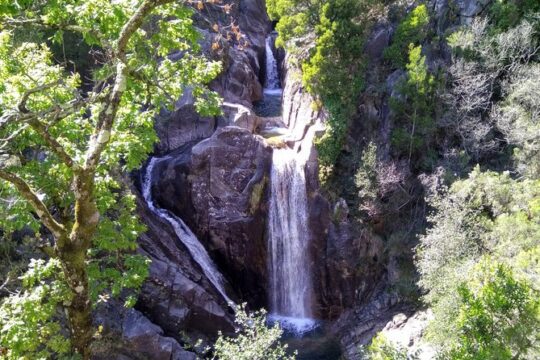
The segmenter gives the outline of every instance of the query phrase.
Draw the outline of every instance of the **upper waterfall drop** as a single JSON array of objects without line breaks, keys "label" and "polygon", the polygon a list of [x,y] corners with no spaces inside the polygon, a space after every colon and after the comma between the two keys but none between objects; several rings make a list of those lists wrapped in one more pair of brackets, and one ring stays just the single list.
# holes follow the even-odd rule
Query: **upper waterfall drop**
[{"label": "upper waterfall drop", "polygon": [[271,95],[281,95],[282,89],[280,86],[280,82],[277,61],[275,58],[273,48],[275,37],[276,36],[272,34],[270,34],[266,37],[265,46],[266,44],[265,53],[266,60],[265,65],[266,77],[264,87],[264,93]]},{"label": "upper waterfall drop", "polygon": [[154,168],[156,163],[167,158],[160,158],[152,157],[147,166],[142,186],[143,197],[152,213],[168,222],[174,230],[178,238],[187,248],[190,254],[195,261],[201,268],[204,274],[211,283],[230,306],[234,307],[234,303],[227,295],[224,288],[225,280],[215,265],[205,249],[196,236],[186,224],[178,217],[166,210],[156,206],[153,199],[151,190],[152,186],[152,179]]}]

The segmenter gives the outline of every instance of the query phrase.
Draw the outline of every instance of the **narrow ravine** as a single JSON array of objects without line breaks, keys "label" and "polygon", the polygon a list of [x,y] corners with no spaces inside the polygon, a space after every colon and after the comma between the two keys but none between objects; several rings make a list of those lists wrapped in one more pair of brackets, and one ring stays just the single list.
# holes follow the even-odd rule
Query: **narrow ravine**
[{"label": "narrow ravine", "polygon": [[205,249],[196,236],[186,224],[181,219],[170,212],[157,206],[154,201],[152,194],[152,186],[155,166],[159,161],[166,160],[168,157],[160,158],[152,157],[148,163],[142,186],[143,197],[152,213],[168,222],[172,227],[179,241],[185,245],[194,261],[200,266],[206,277],[230,306],[234,308],[234,303],[228,296],[225,290],[225,280],[221,274]]},{"label": "narrow ravine", "polygon": [[[312,299],[313,290],[308,247],[310,239],[308,224],[307,198],[305,174],[305,166],[307,159],[295,146],[293,150],[289,148],[274,149],[273,153],[270,183],[270,198],[268,228],[269,276],[270,280],[269,297],[271,320],[277,321],[286,329],[298,334],[302,334],[314,328],[317,322],[313,320]],[[272,50],[274,38],[271,33],[266,40],[266,66],[265,99],[278,95],[280,102],[282,90],[280,86],[278,67]],[[281,133],[284,140],[291,135],[290,129],[285,128],[276,133]]]}]

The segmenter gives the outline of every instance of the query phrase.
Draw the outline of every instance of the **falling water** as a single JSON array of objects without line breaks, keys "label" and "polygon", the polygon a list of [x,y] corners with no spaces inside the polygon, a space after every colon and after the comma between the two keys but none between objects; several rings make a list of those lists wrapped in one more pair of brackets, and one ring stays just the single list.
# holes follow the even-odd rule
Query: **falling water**
[{"label": "falling water", "polygon": [[276,60],[274,56],[273,49],[274,35],[271,34],[266,37],[266,75],[264,93],[271,95],[281,95],[282,91],[280,85],[279,74]]},{"label": "falling water", "polygon": [[143,192],[143,196],[150,210],[157,216],[167,221],[173,228],[177,237],[187,248],[192,257],[201,268],[204,274],[225,300],[231,306],[234,304],[227,295],[224,289],[224,285],[225,281],[201,243],[185,223],[178,217],[166,210],[157,207],[154,202],[151,192],[153,171],[156,163],[165,158],[157,158],[153,157],[148,163],[142,186]]},{"label": "falling water", "polygon": [[310,330],[314,327],[315,322],[312,318],[312,280],[311,282],[308,248],[310,238],[308,226],[307,197],[305,175],[305,160],[293,149],[275,149],[273,153],[273,164],[271,174],[271,194],[269,216],[270,294],[270,302],[272,313],[272,319],[279,321],[282,326],[300,333]]},{"label": "falling water", "polygon": [[[271,176],[271,194],[269,208],[268,233],[269,273],[270,280],[269,299],[271,313],[270,320],[279,322],[283,328],[296,333],[301,334],[314,328],[316,323],[312,318],[312,285],[308,252],[309,237],[305,169],[307,158],[304,152],[288,149],[274,149]],[[273,102],[278,102],[281,114],[281,92],[278,69],[272,49],[275,34],[270,34],[266,39],[266,74],[264,103]],[[290,135],[290,129],[280,128],[272,130],[285,137]]]}]

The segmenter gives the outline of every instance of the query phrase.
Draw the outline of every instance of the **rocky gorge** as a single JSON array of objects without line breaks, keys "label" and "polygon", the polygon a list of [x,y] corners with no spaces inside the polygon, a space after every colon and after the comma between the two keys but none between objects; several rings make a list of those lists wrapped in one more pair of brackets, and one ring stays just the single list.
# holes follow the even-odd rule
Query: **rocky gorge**
[{"label": "rocky gorge", "polygon": [[[148,165],[132,176],[134,191],[138,194],[139,214],[149,229],[139,240],[140,252],[151,258],[150,275],[144,286],[135,309],[121,315],[120,328],[111,327],[110,332],[120,332],[125,345],[117,347],[118,358],[191,359],[201,348],[192,348],[193,352],[182,350],[183,346],[194,344],[199,340],[212,341],[218,332],[232,333],[234,329],[234,313],[227,302],[246,302],[251,309],[271,308],[272,289],[270,232],[273,172],[277,152],[287,149],[288,155],[305,159],[296,171],[301,171],[305,188],[305,248],[306,260],[300,269],[309,273],[309,316],[321,322],[326,332],[339,343],[342,355],[347,359],[360,359],[359,346],[367,344],[375,333],[383,329],[391,334],[402,329],[412,338],[409,343],[416,347],[427,317],[424,313],[413,315],[417,309],[399,294],[389,290],[400,280],[399,255],[389,253],[385,240],[394,229],[381,230],[390,219],[382,217],[377,225],[361,227],[351,220],[350,204],[345,199],[332,197],[320,187],[318,172],[319,167],[315,139],[323,133],[328,113],[313,106],[314,100],[302,86],[298,67],[288,54],[267,44],[267,39],[274,40],[273,25],[267,16],[264,0],[239,0],[234,2],[234,16],[249,42],[245,50],[233,46],[224,49],[220,56],[224,66],[222,73],[210,86],[223,97],[223,115],[215,117],[201,117],[195,111],[189,91],[177,103],[174,111],[162,114],[154,123],[161,141]],[[350,137],[363,138],[369,133],[378,138],[383,146],[388,146],[392,118],[388,100],[402,74],[398,71],[385,74],[377,71],[369,76],[385,76],[386,88],[375,96],[365,95],[359,101],[359,113],[350,130]],[[484,2],[435,0],[429,3],[437,18],[438,31],[467,21],[484,10]],[[257,112],[257,103],[264,102],[269,47],[277,63],[279,81],[282,85],[281,112],[271,116]],[[370,66],[379,70],[384,49],[388,46],[396,24],[389,21],[376,24],[365,47]],[[199,242],[213,271],[219,274],[219,285],[212,279],[182,238],[187,236]],[[442,66],[446,60],[445,49],[431,49],[431,67]],[[457,6],[459,16],[450,23],[446,16],[450,6]],[[182,235],[168,218],[179,218]],[[202,34],[209,31],[200,19]],[[105,325],[109,323],[105,316],[99,320]],[[131,346],[129,356],[123,349]]]}]

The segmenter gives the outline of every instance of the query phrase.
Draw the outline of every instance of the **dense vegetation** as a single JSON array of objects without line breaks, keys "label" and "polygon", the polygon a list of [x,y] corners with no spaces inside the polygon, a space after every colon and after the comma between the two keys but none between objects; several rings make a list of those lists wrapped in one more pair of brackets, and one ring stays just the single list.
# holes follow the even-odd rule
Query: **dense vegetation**
[{"label": "dense vegetation", "polygon": [[[3,241],[13,244],[23,237],[33,253],[41,251],[39,258],[31,261],[28,271],[21,276],[22,288],[3,300],[0,309],[0,356],[12,359],[66,357],[72,353],[88,359],[93,335],[91,309],[101,300],[122,295],[128,307],[136,300],[127,290],[140,288],[147,274],[147,259],[135,253],[137,236],[145,229],[135,215],[135,200],[122,174],[139,167],[157,140],[153,127],[153,119],[163,107],[171,106],[187,85],[193,88],[200,111],[216,112],[217,97],[204,86],[219,72],[219,64],[209,62],[198,54],[198,34],[192,25],[190,8],[171,1],[94,1],[0,1],[0,133],[0,190],[4,204],[0,209],[0,224]],[[100,64],[92,71],[91,87],[82,86],[82,76],[71,65],[65,55],[57,57],[51,52],[45,32],[53,43],[62,44],[66,30],[86,44],[87,58],[93,58]],[[164,56],[180,49],[184,51],[182,59],[174,62]],[[151,18],[155,31],[145,31]],[[8,276],[8,281],[21,275],[15,272]]]},{"label": "dense vegetation", "polygon": [[[314,107],[328,111],[327,131],[317,140],[321,179],[339,178],[331,196],[347,198],[355,224],[363,232],[383,237],[386,262],[395,261],[399,280],[389,280],[388,291],[397,292],[402,300],[434,311],[424,339],[444,359],[532,359],[540,357],[540,3],[536,0],[502,0],[489,3],[482,15],[467,22],[456,18],[451,5],[444,19],[435,18],[428,3],[419,1],[408,7],[395,0],[267,0],[268,13],[277,23],[278,45],[284,46],[301,71],[304,88],[314,97]],[[0,245],[2,282],[0,286],[0,359],[88,358],[98,330],[92,325],[92,313],[100,303],[113,299],[131,307],[148,273],[148,260],[136,252],[138,236],[146,229],[135,214],[136,201],[126,174],[140,166],[155,145],[154,117],[163,109],[170,108],[188,87],[201,114],[218,114],[219,98],[205,86],[220,72],[220,65],[200,55],[200,34],[193,25],[191,4],[204,9],[204,1],[119,0],[0,1]],[[220,335],[209,355],[221,359],[294,359],[279,342],[282,332],[278,327],[267,327],[264,311],[251,314],[243,307],[237,309],[237,336]],[[417,357],[379,334],[361,352],[370,359],[413,359]],[[393,32],[381,58],[370,64],[364,52],[374,23],[390,21]],[[377,105],[388,110],[388,122],[369,132],[369,119],[358,119],[362,100],[371,96],[383,99]],[[353,137],[352,122],[364,132],[361,139]]]},{"label": "dense vegetation", "polygon": [[[389,253],[396,253],[408,245],[398,245],[411,237],[399,233],[400,226],[419,240],[415,263],[421,300],[435,312],[426,337],[442,358],[461,359],[519,359],[540,357],[540,267],[539,169],[540,163],[539,40],[540,4],[534,1],[497,1],[489,4],[484,16],[441,33],[440,26],[443,19],[434,19],[424,1],[407,10],[390,2],[390,13],[398,19],[390,44],[383,52],[384,65],[374,71],[397,76],[389,100],[392,122],[389,153],[383,154],[388,145],[372,133],[364,142],[346,138],[365,84],[362,68],[366,63],[360,52],[347,41],[354,37],[358,47],[365,43],[371,17],[366,15],[359,22],[356,11],[365,5],[378,14],[385,12],[364,0],[348,2],[347,11],[333,12],[333,26],[324,10],[339,7],[341,2],[293,1],[269,1],[270,12],[279,22],[280,42],[292,51],[299,48],[305,86],[330,113],[329,128],[318,143],[322,166],[339,166],[345,143],[348,147],[361,146],[358,162],[354,182],[361,221],[399,214],[404,221],[415,222],[426,214],[418,204],[425,195],[429,214],[424,232],[421,226],[395,225],[388,241]],[[406,349],[399,349],[380,334],[365,351],[366,356],[375,359],[407,359]],[[434,61],[446,51],[452,54],[446,65]],[[351,193],[344,184],[341,190],[331,189],[342,197]],[[451,6],[445,21],[456,21]],[[360,65],[351,66],[347,56],[355,57]],[[413,208],[404,205],[417,202]]]}]

